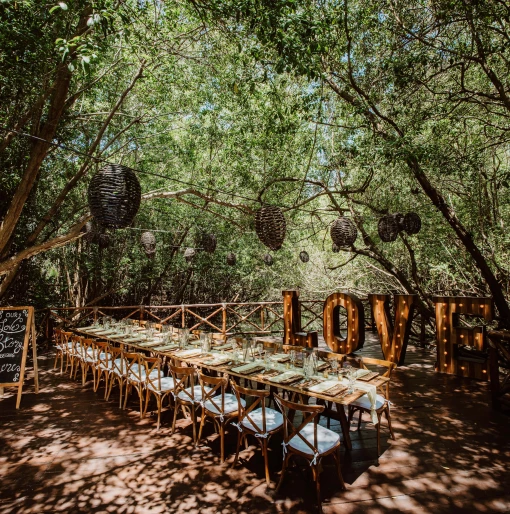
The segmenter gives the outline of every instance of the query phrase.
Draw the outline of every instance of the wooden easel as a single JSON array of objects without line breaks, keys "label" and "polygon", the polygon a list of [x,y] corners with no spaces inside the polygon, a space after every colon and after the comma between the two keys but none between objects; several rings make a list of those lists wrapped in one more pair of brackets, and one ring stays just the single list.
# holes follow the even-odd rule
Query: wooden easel
[{"label": "wooden easel", "polygon": [[21,362],[19,381],[15,382],[10,382],[0,383],[0,396],[3,396],[5,387],[18,387],[17,399],[16,404],[16,409],[19,409],[24,381],[25,368],[28,351],[28,347],[30,336],[32,339],[32,344],[34,372],[34,378],[35,392],[39,393],[38,369],[36,345],[36,337],[34,313],[34,307],[9,307],[7,308],[1,308],[0,311],[11,311],[28,310],[28,314],[25,332]]}]

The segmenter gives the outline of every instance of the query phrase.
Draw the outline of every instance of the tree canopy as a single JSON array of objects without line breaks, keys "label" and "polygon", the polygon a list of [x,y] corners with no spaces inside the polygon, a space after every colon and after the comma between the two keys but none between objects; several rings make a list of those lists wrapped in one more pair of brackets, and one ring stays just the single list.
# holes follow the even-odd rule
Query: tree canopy
[{"label": "tree canopy", "polygon": [[[0,3],[0,106],[0,190],[2,197],[0,235],[1,302],[31,302],[38,305],[108,303],[118,304],[202,302],[277,299],[281,288],[300,287],[311,299],[342,288],[361,293],[399,291],[419,294],[422,314],[430,316],[434,294],[492,295],[502,324],[509,324],[510,244],[507,228],[510,213],[508,123],[510,114],[509,51],[510,6],[505,2],[343,0],[336,2],[311,2],[304,0],[74,1],[23,1]],[[107,163],[119,163],[134,169],[142,185],[142,205],[132,228],[108,232],[109,244],[98,245],[83,239],[83,228],[90,217],[85,195],[91,176]],[[273,254],[275,265],[268,268],[261,259],[267,251],[254,233],[254,214],[263,202],[281,207],[289,227],[283,248]],[[378,220],[387,213],[419,213],[423,227],[417,235],[400,234],[395,242],[385,244],[378,235]],[[329,228],[341,215],[353,220],[359,233],[355,244],[332,253]],[[199,247],[203,233],[214,233],[219,241],[215,253],[199,252],[190,263],[183,258],[184,248]],[[139,241],[142,230],[153,230],[157,244],[155,258],[147,258]],[[238,257],[234,267],[225,262],[229,251]],[[303,249],[311,255],[308,264],[298,260]]]}]

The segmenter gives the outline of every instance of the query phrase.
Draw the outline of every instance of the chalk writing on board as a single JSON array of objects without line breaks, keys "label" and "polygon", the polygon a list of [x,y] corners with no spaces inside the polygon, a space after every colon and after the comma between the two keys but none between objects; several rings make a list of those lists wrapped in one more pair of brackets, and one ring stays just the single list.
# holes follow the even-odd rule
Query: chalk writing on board
[{"label": "chalk writing on board", "polygon": [[17,383],[20,379],[21,368],[28,315],[28,310],[0,310],[0,383]]}]

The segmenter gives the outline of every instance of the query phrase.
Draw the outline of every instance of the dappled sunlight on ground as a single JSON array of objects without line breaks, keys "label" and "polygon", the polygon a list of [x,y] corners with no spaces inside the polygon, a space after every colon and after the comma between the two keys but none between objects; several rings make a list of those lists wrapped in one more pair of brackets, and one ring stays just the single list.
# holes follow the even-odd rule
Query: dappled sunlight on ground
[{"label": "dappled sunlight on ground", "polygon": [[[14,409],[15,397],[11,389],[0,402],[0,471],[0,513],[79,512],[154,513],[199,513],[311,512],[315,510],[315,491],[309,467],[301,461],[291,468],[278,495],[273,494],[282,463],[281,438],[271,440],[270,462],[273,484],[266,489],[261,452],[255,444],[242,451],[238,466],[232,470],[237,431],[232,426],[226,437],[227,464],[219,464],[219,438],[208,422],[200,447],[194,448],[190,422],[180,416],[176,432],[172,437],[170,427],[171,411],[164,412],[160,431],[155,431],[155,417],[139,418],[137,399],[134,394],[125,411],[119,409],[116,390],[108,403],[103,400],[103,388],[94,394],[89,381],[84,387],[51,369],[52,360],[43,356],[40,360],[42,389],[37,397],[28,383],[19,412]],[[508,467],[510,446],[508,434],[509,418],[491,411],[488,405],[488,388],[486,384],[435,374],[433,370],[434,355],[429,351],[409,348],[406,365],[397,370],[392,388],[392,419],[397,441],[391,441],[383,420],[382,437],[382,455],[377,459],[375,428],[365,421],[357,432],[355,418],[351,430],[353,448],[349,453],[342,449],[342,469],[347,486],[346,492],[340,491],[333,460],[325,459],[321,485],[324,511],[328,513],[450,512],[483,513],[510,511],[507,488],[510,478]],[[377,348],[372,346],[362,352],[377,355]],[[332,428],[339,431],[338,423],[332,421]]]}]

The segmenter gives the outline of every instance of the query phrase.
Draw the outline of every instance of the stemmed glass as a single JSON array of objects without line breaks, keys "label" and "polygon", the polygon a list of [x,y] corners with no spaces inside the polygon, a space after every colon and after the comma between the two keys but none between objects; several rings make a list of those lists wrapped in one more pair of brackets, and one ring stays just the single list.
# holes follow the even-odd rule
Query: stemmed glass
[{"label": "stemmed glass", "polygon": [[337,379],[339,379],[338,370],[338,360],[335,358],[331,358],[330,361],[330,365],[332,369],[333,374],[336,375],[337,375]]},{"label": "stemmed glass", "polygon": [[290,359],[291,365],[293,369],[296,367],[296,352],[295,350],[291,350],[290,353]]}]

